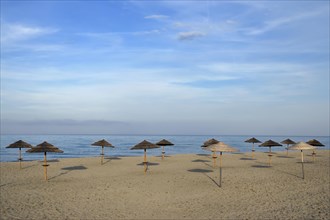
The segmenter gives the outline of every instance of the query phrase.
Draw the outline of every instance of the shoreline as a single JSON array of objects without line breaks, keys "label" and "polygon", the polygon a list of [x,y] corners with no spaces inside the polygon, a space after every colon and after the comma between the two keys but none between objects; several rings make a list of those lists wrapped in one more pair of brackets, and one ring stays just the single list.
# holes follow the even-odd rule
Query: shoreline
[{"label": "shoreline", "polygon": [[2,219],[181,219],[303,219],[330,219],[330,191],[329,150],[317,150],[316,161],[312,162],[311,151],[304,151],[305,161],[305,180],[301,176],[300,151],[289,151],[289,157],[286,157],[286,151],[276,152],[272,159],[272,167],[267,166],[268,158],[265,152],[255,152],[255,160],[251,160],[251,153],[224,153],[222,158],[223,170],[222,188],[219,187],[219,160],[216,161],[217,168],[213,168],[213,162],[210,152],[206,151],[205,154],[183,154],[169,155],[163,160],[158,156],[146,156],[150,163],[148,172],[144,175],[143,168],[143,155],[123,157],[115,157],[111,160],[107,159],[110,155],[105,156],[105,163],[101,166],[99,157],[73,158],[58,158],[56,162],[51,162],[48,168],[49,182],[43,180],[43,169],[39,160],[22,163],[23,169],[19,170],[18,162],[0,162],[1,167],[0,202]]}]

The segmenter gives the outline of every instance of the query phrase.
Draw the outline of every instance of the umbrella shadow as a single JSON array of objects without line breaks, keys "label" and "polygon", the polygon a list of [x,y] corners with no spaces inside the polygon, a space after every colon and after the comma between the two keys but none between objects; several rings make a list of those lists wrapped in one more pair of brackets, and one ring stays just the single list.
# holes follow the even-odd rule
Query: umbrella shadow
[{"label": "umbrella shadow", "polygon": [[[158,157],[161,158],[163,156],[161,155],[159,155],[154,157]],[[170,157],[172,156],[164,155],[165,158]]]},{"label": "umbrella shadow", "polygon": [[209,156],[209,154],[195,154],[198,156]]},{"label": "umbrella shadow", "polygon": [[257,159],[255,159],[246,157],[242,157],[242,158],[239,159],[242,160],[252,160],[250,161],[255,160]]},{"label": "umbrella shadow", "polygon": [[213,172],[213,170],[205,169],[195,168],[197,169],[191,169],[187,170],[188,172],[201,173],[206,173]]},{"label": "umbrella shadow", "polygon": [[[59,160],[57,159],[51,159],[46,161],[48,162],[46,163],[52,163],[59,162]],[[45,163],[44,162],[43,160],[41,160],[37,162],[41,163]]]},{"label": "umbrella shadow", "polygon": [[[159,165],[159,163],[147,162],[147,166],[155,166]],[[139,166],[144,166],[144,162],[137,164]]]},{"label": "umbrella shadow", "polygon": [[268,165],[264,165],[258,164],[260,165],[253,165],[250,167],[257,168],[269,168],[273,167]]},{"label": "umbrella shadow", "polygon": [[290,173],[286,171],[275,168],[273,170],[277,171],[278,172],[284,173],[298,178],[302,179],[302,177],[292,173]]},{"label": "umbrella shadow", "polygon": [[214,170],[202,169],[196,168],[198,169],[191,169],[187,171],[197,173],[202,173],[204,175],[209,179],[215,184],[219,187],[220,187],[219,183],[218,183],[211,177],[206,173],[214,172],[212,171]]},{"label": "umbrella shadow", "polygon": [[117,157],[108,157],[104,158],[105,161],[101,164],[103,165],[112,161],[113,160],[121,160],[121,158]]},{"label": "umbrella shadow", "polygon": [[76,170],[84,170],[88,169],[84,166],[80,165],[79,166],[75,166],[65,167],[60,170],[64,170],[66,172],[62,172],[59,174],[50,178],[49,179],[49,180],[54,179],[63,175],[68,174],[68,173],[73,171]]},{"label": "umbrella shadow", "polygon": [[37,166],[37,164],[33,164],[28,166],[23,166],[22,170],[23,169],[27,169],[32,167]]},{"label": "umbrella shadow", "polygon": [[286,156],[276,156],[279,158],[294,158],[296,157]]},{"label": "umbrella shadow", "polygon": [[210,160],[196,159],[197,160],[192,160],[192,162],[203,162],[201,163],[212,162]]}]

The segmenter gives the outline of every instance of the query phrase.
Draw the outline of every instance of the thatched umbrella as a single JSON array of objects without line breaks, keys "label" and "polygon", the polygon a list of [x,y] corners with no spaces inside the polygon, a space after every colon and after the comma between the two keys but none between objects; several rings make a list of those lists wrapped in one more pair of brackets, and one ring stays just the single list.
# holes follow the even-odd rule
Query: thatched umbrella
[{"label": "thatched umbrella", "polygon": [[[213,138],[211,139],[210,139],[204,142],[202,146],[200,147],[204,148],[209,146],[210,145],[219,143],[219,141]],[[213,165],[214,168],[216,165],[216,159],[217,157],[215,151],[212,151]]]},{"label": "thatched umbrella", "polygon": [[222,177],[222,153],[225,152],[234,152],[238,151],[238,150],[222,142],[220,142],[213,144],[209,145],[206,147],[204,147],[205,150],[209,150],[215,152],[219,152],[220,166],[219,165],[220,169],[219,186],[220,187],[221,187]]},{"label": "thatched umbrella", "polygon": [[114,148],[114,146],[110,143],[108,142],[104,139],[101,140],[96,142],[90,145],[95,146],[100,146],[102,147],[101,156],[101,165],[103,164],[104,156],[104,147],[110,147]]},{"label": "thatched umbrella", "polygon": [[7,148],[19,148],[19,156],[18,160],[19,160],[20,169],[22,169],[21,162],[23,159],[21,155],[21,148],[32,148],[33,146],[21,140],[18,141],[13,143],[6,147]]},{"label": "thatched umbrella", "polygon": [[164,147],[167,146],[173,146],[174,144],[169,141],[165,139],[162,139],[162,140],[156,143],[156,145],[161,146],[162,146],[162,161],[164,158],[165,154]]},{"label": "thatched umbrella", "polygon": [[[306,142],[306,143],[313,146],[318,147],[324,147],[324,145],[317,140],[315,139],[313,139]],[[315,157],[316,153],[315,151],[316,147],[313,151],[312,156],[313,154],[313,162],[315,161]]]},{"label": "thatched umbrella", "polygon": [[44,176],[46,181],[48,180],[47,175],[47,166],[50,166],[47,163],[47,158],[46,156],[47,152],[62,153],[63,153],[63,151],[49,143],[45,141],[45,142],[42,143],[26,151],[29,153],[39,153],[43,152],[44,154],[44,165],[43,163],[44,169]]},{"label": "thatched umbrella", "polygon": [[148,149],[158,148],[161,147],[157,145],[149,142],[145,140],[143,141],[131,148],[131,150],[144,149],[144,172],[146,175],[147,168],[147,164],[146,151]]},{"label": "thatched umbrella", "polygon": [[288,155],[289,145],[296,144],[296,142],[295,142],[290,139],[285,139],[287,140],[283,140],[283,141],[279,143],[286,144],[287,144],[287,149],[286,147],[287,153],[287,157]]},{"label": "thatched umbrella", "polygon": [[303,154],[303,150],[309,150],[317,148],[309,144],[302,142],[297,142],[299,143],[292,145],[291,147],[287,147],[291,150],[300,150],[301,152],[301,158],[302,170],[303,180],[304,178],[304,163]]},{"label": "thatched umbrella", "polygon": [[252,149],[252,158],[254,158],[254,151],[255,153],[254,144],[256,143],[260,143],[262,142],[257,139],[253,137],[249,139],[244,142],[251,143],[253,144]]},{"label": "thatched umbrella", "polygon": [[269,155],[269,165],[271,165],[271,157],[273,156],[271,151],[271,147],[282,146],[282,145],[274,141],[270,140],[269,140],[265,142],[258,146],[261,147],[269,147],[269,152],[268,157]]}]

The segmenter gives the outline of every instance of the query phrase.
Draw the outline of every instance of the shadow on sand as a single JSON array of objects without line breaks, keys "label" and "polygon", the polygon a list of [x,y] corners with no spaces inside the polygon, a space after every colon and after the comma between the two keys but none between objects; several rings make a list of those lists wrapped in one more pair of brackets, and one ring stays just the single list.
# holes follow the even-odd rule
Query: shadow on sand
[{"label": "shadow on sand", "polygon": [[[159,165],[159,163],[147,162],[147,165],[150,166],[155,166]],[[139,166],[144,166],[144,162],[137,164]]]},{"label": "shadow on sand", "polygon": [[65,167],[60,170],[64,170],[66,172],[63,172],[57,175],[50,178],[49,179],[49,180],[54,179],[63,175],[68,174],[68,173],[73,171],[76,170],[84,170],[88,169],[84,166],[80,165],[79,166],[75,166]]},{"label": "shadow on sand", "polygon": [[251,161],[256,160],[256,159],[244,157],[240,158],[240,160],[250,160]]}]

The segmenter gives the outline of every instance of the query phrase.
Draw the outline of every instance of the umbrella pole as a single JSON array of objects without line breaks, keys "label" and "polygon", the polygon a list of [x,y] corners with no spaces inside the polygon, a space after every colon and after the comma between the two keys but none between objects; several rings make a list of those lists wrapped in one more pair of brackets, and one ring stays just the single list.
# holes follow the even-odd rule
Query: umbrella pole
[{"label": "umbrella pole", "polygon": [[255,152],[254,148],[254,144],[253,142],[252,153],[252,159],[254,159],[254,150]]},{"label": "umbrella pole", "polygon": [[316,154],[314,149],[312,154],[313,158],[313,162],[315,162],[315,156]]},{"label": "umbrella pole", "polygon": [[47,168],[48,164],[47,166],[46,152],[44,152],[44,166],[43,164],[44,168],[44,175],[46,182],[48,180],[47,173]]},{"label": "umbrella pole", "polygon": [[216,166],[216,159],[217,157],[215,152],[214,150],[212,155],[213,159],[213,168],[217,167]]},{"label": "umbrella pole", "polygon": [[164,146],[162,146],[162,160],[164,160],[165,153],[164,148]]},{"label": "umbrella pole", "polygon": [[21,162],[22,159],[21,154],[21,148],[19,148],[19,156],[18,160],[19,160],[20,169],[22,169]]},{"label": "umbrella pole", "polygon": [[301,158],[302,168],[303,180],[304,178],[304,165],[303,154],[303,150],[301,150]]},{"label": "umbrella pole", "polygon": [[222,152],[220,152],[220,174],[219,187],[223,186],[222,185],[222,158],[221,160],[222,156]]},{"label": "umbrella pole", "polygon": [[147,165],[146,154],[146,149],[144,149],[144,173],[146,174],[147,169]]},{"label": "umbrella pole", "polygon": [[288,152],[289,144],[287,144],[287,155],[288,157]]},{"label": "umbrella pole", "polygon": [[103,165],[104,153],[104,146],[102,146],[101,160],[101,165]]},{"label": "umbrella pole", "polygon": [[269,166],[271,166],[271,147],[269,147],[269,156],[268,154],[269,158]]}]

